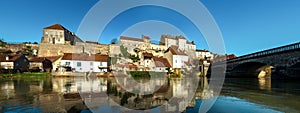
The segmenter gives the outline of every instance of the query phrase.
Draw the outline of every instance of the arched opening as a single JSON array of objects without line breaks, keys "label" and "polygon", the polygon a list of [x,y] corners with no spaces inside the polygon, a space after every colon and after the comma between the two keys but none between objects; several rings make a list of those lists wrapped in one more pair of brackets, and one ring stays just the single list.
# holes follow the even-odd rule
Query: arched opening
[{"label": "arched opening", "polygon": [[287,75],[290,77],[296,78],[300,78],[300,62],[297,63],[287,68]]},{"label": "arched opening", "polygon": [[245,77],[250,78],[248,77],[255,78],[270,78],[272,73],[272,68],[275,68],[272,66],[264,63],[256,62],[249,62],[245,63],[238,65],[230,71],[230,75],[228,76],[237,77]]}]

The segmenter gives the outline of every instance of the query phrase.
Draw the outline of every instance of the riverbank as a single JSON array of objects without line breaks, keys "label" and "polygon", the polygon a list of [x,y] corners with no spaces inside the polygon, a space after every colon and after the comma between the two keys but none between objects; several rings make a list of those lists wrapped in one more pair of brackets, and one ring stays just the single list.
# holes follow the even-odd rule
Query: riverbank
[{"label": "riverbank", "polygon": [[38,72],[34,72],[30,73],[32,72],[28,72],[26,73],[21,73],[7,74],[9,73],[5,74],[0,74],[0,78],[14,77],[18,77],[33,76],[49,76],[52,74],[50,73]]}]

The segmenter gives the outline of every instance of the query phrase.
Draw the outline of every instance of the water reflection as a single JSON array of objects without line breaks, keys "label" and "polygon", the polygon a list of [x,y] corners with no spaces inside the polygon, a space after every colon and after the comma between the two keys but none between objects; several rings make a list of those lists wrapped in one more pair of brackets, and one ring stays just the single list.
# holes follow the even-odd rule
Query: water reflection
[{"label": "water reflection", "polygon": [[198,78],[198,80],[194,80],[193,78],[172,78],[168,79],[154,78],[154,81],[150,81],[152,86],[145,86],[141,87],[133,85],[132,89],[136,90],[136,87],[145,89],[142,91],[149,91],[153,88],[158,88],[151,94],[136,94],[125,90],[117,81],[122,79],[108,78],[87,77],[71,78],[62,78],[40,77],[35,77],[31,78],[26,78],[0,79],[0,86],[1,88],[0,93],[0,112],[12,111],[19,112],[40,112],[38,111],[47,112],[66,112],[72,110],[81,110],[88,109],[86,106],[91,110],[102,111],[100,110],[111,112],[108,110],[127,111],[130,109],[141,110],[145,110],[158,107],[156,110],[163,112],[182,112],[188,107],[194,107],[196,99],[207,99],[212,96],[212,91],[209,90],[207,80],[206,78]]},{"label": "water reflection", "polygon": [[[154,81],[149,81],[153,86],[139,86],[135,84],[131,84],[124,81],[128,81],[129,78],[107,78],[87,77],[65,78],[37,77],[26,77],[24,78],[20,78],[0,79],[0,112],[5,112],[9,111],[18,112],[75,112],[84,110],[114,112],[123,112],[130,111],[130,109],[139,110],[147,110],[147,112],[181,112],[189,108],[200,107],[199,101],[209,99],[214,96],[214,92],[208,87],[208,78],[190,78],[186,77],[180,78],[171,78],[167,79],[153,78]],[[274,108],[288,112],[291,111],[299,111],[300,91],[298,82],[273,81],[267,78],[263,79],[228,79],[226,80],[223,88],[222,95],[244,99],[257,103],[270,106],[274,106]],[[132,86],[131,91],[127,91],[120,83],[123,83]],[[146,93],[131,93],[140,88]],[[153,93],[149,94],[146,92],[152,92],[151,89],[156,89]],[[218,105],[226,106],[223,103]],[[227,96],[222,99],[228,99]],[[124,80],[123,82],[119,80]]]},{"label": "water reflection", "polygon": [[271,90],[271,78],[259,78],[258,81],[259,85],[259,89],[264,90],[272,91]]}]

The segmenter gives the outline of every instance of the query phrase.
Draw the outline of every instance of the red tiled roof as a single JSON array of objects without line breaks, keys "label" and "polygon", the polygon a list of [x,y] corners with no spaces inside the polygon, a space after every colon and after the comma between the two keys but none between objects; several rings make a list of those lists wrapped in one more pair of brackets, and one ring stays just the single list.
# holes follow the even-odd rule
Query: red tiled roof
[{"label": "red tiled roof", "polygon": [[50,56],[48,57],[44,57],[47,59],[51,61],[51,62],[55,62],[56,61],[63,56]]},{"label": "red tiled roof", "polygon": [[187,44],[190,44],[195,45],[194,41],[190,42],[187,41]]},{"label": "red tiled roof", "polygon": [[171,67],[171,66],[166,58],[158,57],[154,57],[153,59],[155,63],[156,67]]},{"label": "red tiled roof", "polygon": [[226,59],[232,59],[238,57],[234,54],[229,54],[231,55],[226,55]]},{"label": "red tiled roof", "polygon": [[143,56],[146,57],[153,57],[153,54],[151,53],[145,53],[147,52],[143,53]]},{"label": "red tiled roof", "polygon": [[70,53],[65,53],[63,57],[62,56],[62,60],[72,60],[87,61],[94,61],[107,62],[108,60],[108,55],[92,54],[91,55],[87,54],[78,54],[72,53],[74,54]]},{"label": "red tiled roof", "polygon": [[142,35],[142,39],[146,39],[150,40],[150,37],[148,36]]},{"label": "red tiled roof", "polygon": [[176,39],[186,39],[184,36],[180,35],[181,36],[176,36]]},{"label": "red tiled roof", "polygon": [[210,52],[207,50],[196,50],[196,52]]},{"label": "red tiled roof", "polygon": [[137,68],[137,65],[133,64],[118,64],[118,67],[124,68],[124,67],[132,69],[133,68]]},{"label": "red tiled roof", "polygon": [[169,51],[174,55],[185,55],[186,57],[186,55],[183,51],[179,50],[178,46],[175,46],[173,45],[169,47],[165,53]]},{"label": "red tiled roof", "polygon": [[[1,54],[0,57],[0,62],[13,62],[21,57],[23,55],[7,55]],[[8,60],[6,59],[8,56],[9,59]]]},{"label": "red tiled roof", "polygon": [[61,56],[52,56],[48,57],[32,57],[28,58],[30,62],[41,62],[45,60],[46,59],[51,60],[49,61],[53,62],[59,59]]},{"label": "red tiled roof", "polygon": [[43,28],[46,29],[52,29],[61,30],[65,30],[67,29],[62,26],[63,25],[58,24],[54,24],[54,25]]},{"label": "red tiled roof", "polygon": [[171,39],[175,39],[175,37],[170,35],[162,35],[161,37],[162,39],[166,38]]},{"label": "red tiled roof", "polygon": [[120,36],[120,40],[126,40],[137,41],[144,42],[142,39],[129,37],[124,36]]},{"label": "red tiled roof", "polygon": [[47,58],[43,57],[31,57],[29,58],[28,58],[30,62],[41,62],[45,60]]}]

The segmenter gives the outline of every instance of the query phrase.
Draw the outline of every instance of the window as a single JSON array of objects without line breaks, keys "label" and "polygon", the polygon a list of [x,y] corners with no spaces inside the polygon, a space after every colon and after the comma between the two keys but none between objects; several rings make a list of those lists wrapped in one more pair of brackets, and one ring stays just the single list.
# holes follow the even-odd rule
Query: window
[{"label": "window", "polygon": [[70,66],[70,62],[66,62],[66,66]]},{"label": "window", "polygon": [[90,66],[93,66],[93,62],[90,62]]},{"label": "window", "polygon": [[58,38],[58,42],[60,42],[60,38]]},{"label": "window", "polygon": [[77,62],[77,67],[81,67],[81,62]]},{"label": "window", "polygon": [[177,63],[177,60],[175,60],[175,63]]},{"label": "window", "polygon": [[103,66],[102,62],[100,62],[100,66]]}]

